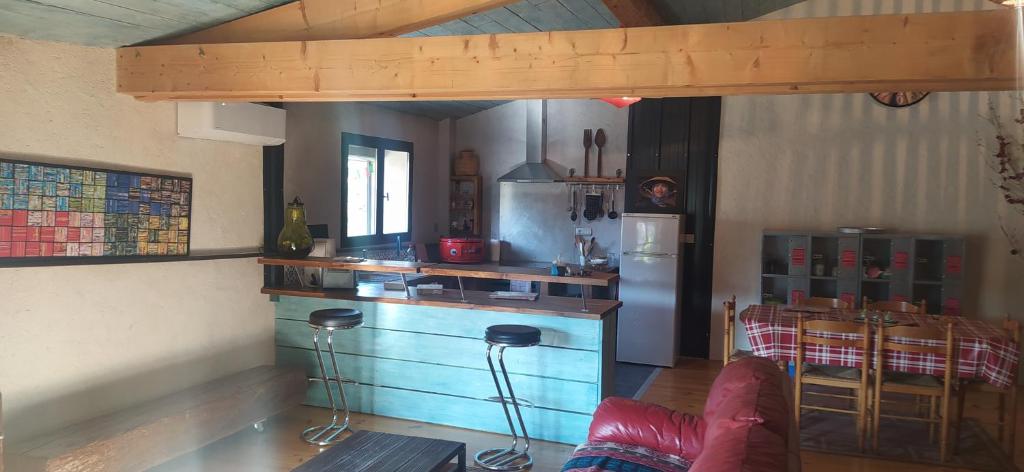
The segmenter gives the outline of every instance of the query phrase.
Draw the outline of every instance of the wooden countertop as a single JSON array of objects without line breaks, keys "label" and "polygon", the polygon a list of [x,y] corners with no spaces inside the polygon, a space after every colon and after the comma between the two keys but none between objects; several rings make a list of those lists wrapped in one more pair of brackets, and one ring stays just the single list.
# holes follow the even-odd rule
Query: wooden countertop
[{"label": "wooden countertop", "polygon": [[430,264],[421,268],[420,272],[428,275],[451,276],[508,280],[529,281],[581,285],[608,286],[611,282],[618,281],[618,274],[599,272],[593,272],[587,276],[551,276],[549,268],[539,268],[508,266],[493,264]]},{"label": "wooden countertop", "polygon": [[447,276],[540,282],[595,286],[608,286],[620,279],[617,273],[594,272],[586,276],[551,276],[549,268],[539,268],[508,266],[493,264],[445,264],[396,261],[386,261],[368,260],[357,263],[350,263],[338,261],[331,258],[310,257],[303,259],[293,259],[262,257],[257,262],[266,265],[275,265],[333,269],[357,270],[375,272],[410,273],[421,273],[427,275]]},{"label": "wooden countertop", "polygon": [[309,257],[302,259],[295,259],[264,257],[260,257],[257,263],[265,265],[293,266],[300,267],[366,271],[373,272],[418,273],[421,268],[431,264],[403,261],[366,260],[362,262],[354,263],[339,261],[332,258],[320,257]]},{"label": "wooden countertop", "polygon": [[413,305],[540,315],[597,320],[602,319],[613,313],[621,306],[622,302],[615,300],[587,299],[587,312],[582,311],[582,303],[579,298],[542,296],[535,301],[490,299],[489,292],[465,291],[466,302],[461,301],[458,290],[445,290],[443,295],[420,295],[407,299],[404,291],[384,290],[380,284],[360,284],[359,289],[310,289],[263,287],[260,293],[272,295],[290,296]]}]

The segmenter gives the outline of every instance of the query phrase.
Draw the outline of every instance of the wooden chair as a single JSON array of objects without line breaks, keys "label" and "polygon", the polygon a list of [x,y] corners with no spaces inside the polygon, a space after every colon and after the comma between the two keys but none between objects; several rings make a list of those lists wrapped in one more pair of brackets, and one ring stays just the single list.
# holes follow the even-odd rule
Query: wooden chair
[{"label": "wooden chair", "polygon": [[736,298],[734,294],[731,298],[723,302],[723,325],[724,329],[723,350],[723,366],[727,365],[731,362],[745,357],[749,357],[754,354],[750,351],[735,350],[735,341],[736,323],[735,319],[736,309]]},{"label": "wooden chair", "polygon": [[[797,355],[795,365],[795,413],[798,432],[802,410],[808,409],[855,415],[859,449],[864,450],[867,427],[869,395],[870,332],[868,323],[815,320],[805,320],[802,318],[798,320],[797,339]],[[833,347],[862,349],[862,368],[858,369],[808,364],[806,358],[807,346],[816,346],[823,348]],[[802,404],[802,399],[804,394],[843,399],[854,400],[855,409],[849,410],[836,407],[828,407]],[[844,395],[813,392],[802,392],[804,384],[840,388],[852,390],[852,395]],[[813,333],[856,334],[860,339],[835,339],[822,337]]]},{"label": "wooden chair", "polygon": [[917,314],[927,314],[926,300],[921,300],[920,305],[915,305],[911,303],[903,301],[879,301],[871,302],[867,297],[863,297],[862,302],[862,307],[868,310],[877,311],[884,311]]},{"label": "wooden chair", "polygon": [[[934,426],[939,425],[940,455],[941,461],[947,461],[949,452],[948,443],[949,438],[951,397],[956,379],[956,354],[951,321],[947,322],[944,330],[928,327],[895,326],[887,328],[881,319],[876,330],[875,355],[875,366],[876,370],[874,388],[872,448],[878,450],[880,418],[884,417],[929,423],[929,438],[934,438]],[[907,374],[886,371],[885,351],[897,352],[920,356],[927,355],[939,356],[944,359],[944,371],[942,376]],[[881,415],[882,393],[896,393],[929,398],[928,417],[891,415]],[[941,346],[925,346],[917,344],[923,341],[942,342]],[[936,413],[936,401],[938,401],[940,412]],[[916,403],[913,410],[918,411]]]},{"label": "wooden chair", "polygon": [[[998,417],[997,422],[997,437],[1008,456],[1013,460],[1015,449],[1015,438],[1017,419],[1017,395],[1018,371],[1011,372],[1012,382],[1010,387],[1004,389],[996,387],[986,382],[971,382],[966,380],[960,381],[960,394],[958,395],[957,416],[958,433],[962,420],[966,397],[969,391],[975,394],[981,393],[996,394],[998,399],[997,404]],[[1021,326],[1018,321],[1009,319],[1009,314],[1002,325],[1010,339],[1021,349]],[[954,439],[955,448],[959,446],[959,433]]]},{"label": "wooden chair", "polygon": [[851,309],[851,304],[843,300],[834,298],[810,297],[799,299],[796,305],[801,306],[821,308],[848,309]]}]

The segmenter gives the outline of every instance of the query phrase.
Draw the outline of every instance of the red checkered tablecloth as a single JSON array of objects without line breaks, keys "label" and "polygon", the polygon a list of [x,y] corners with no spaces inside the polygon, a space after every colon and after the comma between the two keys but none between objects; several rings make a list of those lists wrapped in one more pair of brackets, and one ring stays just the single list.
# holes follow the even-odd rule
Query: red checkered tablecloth
[{"label": "red checkered tablecloth", "polygon": [[[981,321],[954,316],[954,341],[957,346],[957,373],[960,378],[976,378],[1000,388],[1010,387],[1017,371],[1020,354],[1018,348],[1002,329]],[[754,355],[778,361],[793,361],[796,356],[796,329],[799,318],[821,320],[850,321],[860,313],[855,310],[832,310],[822,313],[797,311],[792,307],[773,305],[752,305],[741,313],[740,318],[745,327]],[[886,352],[886,367],[901,372],[942,376],[945,364],[944,356]],[[805,353],[810,363],[861,368],[861,349],[813,346]],[[893,318],[901,324],[924,326],[940,326],[951,317],[942,316],[893,313]],[[856,338],[858,335],[832,335],[844,338]]]}]

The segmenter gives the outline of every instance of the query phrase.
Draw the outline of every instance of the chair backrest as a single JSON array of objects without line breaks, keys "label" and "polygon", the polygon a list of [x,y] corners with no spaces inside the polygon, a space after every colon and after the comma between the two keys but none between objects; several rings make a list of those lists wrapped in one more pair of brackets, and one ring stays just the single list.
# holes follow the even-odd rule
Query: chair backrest
[{"label": "chair backrest", "polygon": [[[1003,329],[1005,330],[1010,338],[1017,347],[1019,352],[1024,352],[1021,345],[1021,324],[1017,320],[1011,319],[1010,313],[1008,313],[1002,324]],[[1014,380],[1014,384],[1016,384],[1018,376],[1018,371],[1015,370],[1010,373]]]},{"label": "chair backrest", "polygon": [[[797,338],[798,362],[805,362],[805,345],[816,345],[847,348],[858,348],[868,351],[870,344],[869,326],[865,323],[861,323],[842,321],[816,320],[806,320],[801,317],[798,321]],[[859,336],[855,339],[841,339],[821,336],[820,333],[845,334],[855,334]]]},{"label": "chair backrest", "polygon": [[919,306],[912,303],[903,301],[894,301],[888,300],[871,302],[864,296],[862,305],[866,310],[881,311],[886,311],[917,314],[926,314],[926,301],[922,299]]},{"label": "chair backrest", "polygon": [[[953,321],[944,321],[944,329],[931,326],[897,326],[885,327],[884,321],[880,320],[876,333],[877,338],[875,343],[876,369],[883,373],[886,367],[884,351],[923,355],[929,354],[943,357],[945,362],[944,375],[947,386],[956,376],[956,354],[953,335]],[[926,342],[932,345],[921,345]]]},{"label": "chair backrest", "polygon": [[810,297],[799,299],[796,304],[798,306],[802,306],[822,308],[851,309],[850,303],[840,299],[834,298]]},{"label": "chair backrest", "polygon": [[1018,321],[1011,319],[1009,314],[1007,314],[1005,319],[1002,324],[1003,328],[1018,347],[1020,347],[1021,333],[1021,325]]},{"label": "chair backrest", "polygon": [[723,328],[724,332],[723,347],[723,365],[727,365],[734,351],[735,339],[735,326],[736,298],[734,294],[731,297],[723,302]]}]

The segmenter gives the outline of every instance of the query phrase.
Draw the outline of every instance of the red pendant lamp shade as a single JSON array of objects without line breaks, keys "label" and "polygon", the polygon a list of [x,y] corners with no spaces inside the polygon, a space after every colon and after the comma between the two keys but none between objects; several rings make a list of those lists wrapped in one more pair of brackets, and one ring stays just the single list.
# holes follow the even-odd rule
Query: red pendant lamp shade
[{"label": "red pendant lamp shade", "polygon": [[608,98],[601,98],[600,100],[613,105],[619,108],[626,107],[641,100],[641,97],[612,97]]}]

